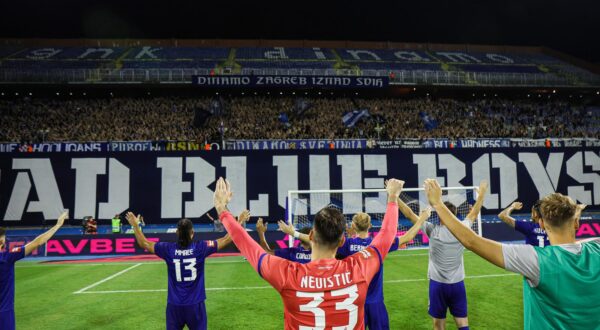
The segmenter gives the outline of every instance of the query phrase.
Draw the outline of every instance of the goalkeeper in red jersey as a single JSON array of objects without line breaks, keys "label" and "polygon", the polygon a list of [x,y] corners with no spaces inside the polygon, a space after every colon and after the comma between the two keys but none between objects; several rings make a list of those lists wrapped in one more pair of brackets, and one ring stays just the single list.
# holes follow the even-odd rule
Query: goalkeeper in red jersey
[{"label": "goalkeeper in red jersey", "polygon": [[[369,284],[378,272],[396,236],[398,221],[398,209],[396,201],[404,185],[403,181],[392,179],[387,182],[388,204],[381,230],[369,247],[343,260],[335,259],[337,250],[344,242],[345,220],[343,214],[338,210],[326,207],[315,215],[314,226],[310,234],[312,253],[312,261],[306,264],[295,263],[266,253],[235,220],[226,207],[233,196],[229,184],[221,177],[217,182],[214,198],[215,207],[223,224],[237,246],[256,271],[279,292],[284,303],[285,316],[284,329],[364,329],[364,306]],[[417,233],[422,223],[416,223],[404,236],[412,239]]]}]

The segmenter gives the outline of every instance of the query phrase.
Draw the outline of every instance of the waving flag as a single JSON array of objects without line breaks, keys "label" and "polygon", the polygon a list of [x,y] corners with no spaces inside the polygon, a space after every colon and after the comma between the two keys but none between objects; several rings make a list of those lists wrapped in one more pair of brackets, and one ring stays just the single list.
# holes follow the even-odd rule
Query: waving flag
[{"label": "waving flag", "polygon": [[368,109],[358,109],[360,110],[356,110],[349,112],[345,113],[342,119],[343,122],[346,127],[354,127],[360,120],[364,118],[368,118],[370,115]]},{"label": "waving flag", "polygon": [[284,124],[284,126],[288,128],[291,127],[291,123],[289,122],[289,118],[287,114],[284,112],[283,112],[279,114],[278,118],[280,122]]},{"label": "waving flag", "polygon": [[423,111],[419,112],[419,116],[420,116],[424,124],[427,131],[433,130],[434,129],[438,127],[438,123],[437,120],[436,120],[425,112],[421,112]]}]

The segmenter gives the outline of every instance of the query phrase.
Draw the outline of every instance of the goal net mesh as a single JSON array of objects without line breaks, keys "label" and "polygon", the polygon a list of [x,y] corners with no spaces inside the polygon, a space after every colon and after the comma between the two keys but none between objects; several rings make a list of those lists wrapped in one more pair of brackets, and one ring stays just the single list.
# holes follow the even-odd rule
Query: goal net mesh
[{"label": "goal net mesh", "polygon": [[[348,225],[351,224],[353,215],[360,211],[371,215],[372,231],[376,232],[380,228],[387,205],[387,195],[384,189],[364,189],[366,190],[290,191],[288,195],[287,211],[288,219],[298,230],[305,227],[312,227],[315,214],[324,207],[332,207],[341,211],[345,218]],[[458,219],[464,220],[475,201],[476,195],[473,187],[452,187],[443,189],[443,202],[448,202],[455,206]],[[429,207],[423,188],[405,188],[399,197],[417,216],[423,208]],[[428,246],[429,237],[421,230],[414,240],[401,248],[416,248]],[[398,235],[404,234],[413,224],[399,211],[399,220]],[[471,229],[481,236],[481,228],[480,215],[477,215],[478,221],[473,222]],[[439,216],[434,210],[428,221],[433,224],[440,224]],[[294,237],[290,237],[290,244],[293,244]]]}]

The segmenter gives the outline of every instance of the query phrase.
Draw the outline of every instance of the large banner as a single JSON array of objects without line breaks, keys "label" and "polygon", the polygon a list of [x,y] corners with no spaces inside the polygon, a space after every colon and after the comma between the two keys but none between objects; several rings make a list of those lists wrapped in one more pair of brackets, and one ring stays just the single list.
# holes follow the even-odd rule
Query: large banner
[{"label": "large banner", "polygon": [[[0,153],[0,226],[40,225],[44,219],[55,219],[63,209],[68,209],[73,220],[93,215],[96,219],[108,219],[128,209],[143,214],[148,223],[172,222],[183,217],[198,218],[213,208],[212,199],[215,180],[220,176],[228,177],[235,193],[230,208],[236,214],[248,208],[255,217],[264,217],[271,221],[284,218],[288,190],[305,190],[382,188],[386,178],[394,177],[406,180],[406,187],[420,187],[426,178],[437,178],[443,186],[467,186],[476,185],[485,178],[490,182],[491,190],[485,201],[483,213],[496,213],[516,200],[522,201],[527,208],[537,199],[555,191],[568,195],[592,209],[600,209],[600,148],[529,148],[515,149],[499,148],[495,149],[453,149],[343,150],[215,151],[202,153],[186,151],[77,153]],[[344,202],[344,213],[355,212],[356,206]]]},{"label": "large banner", "polygon": [[290,87],[299,88],[310,87],[333,88],[384,88],[389,86],[389,77],[368,77],[346,76],[301,76],[269,75],[252,75],[248,76],[236,75],[232,75],[212,76],[209,75],[205,76],[193,76],[192,83],[199,86],[208,87],[261,88],[262,87]]}]

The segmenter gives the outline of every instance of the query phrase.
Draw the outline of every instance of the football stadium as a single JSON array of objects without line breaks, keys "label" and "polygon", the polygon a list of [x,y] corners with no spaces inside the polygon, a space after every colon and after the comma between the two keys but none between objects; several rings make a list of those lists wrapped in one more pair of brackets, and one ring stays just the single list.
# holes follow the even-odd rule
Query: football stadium
[{"label": "football stadium", "polygon": [[295,330],[390,329],[600,329],[600,41],[597,34],[598,5],[508,1],[500,3],[453,2],[413,3],[214,3],[178,1],[157,4],[110,1],[80,2],[60,0],[52,3],[29,1],[0,4],[0,329],[278,329]]}]

